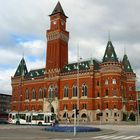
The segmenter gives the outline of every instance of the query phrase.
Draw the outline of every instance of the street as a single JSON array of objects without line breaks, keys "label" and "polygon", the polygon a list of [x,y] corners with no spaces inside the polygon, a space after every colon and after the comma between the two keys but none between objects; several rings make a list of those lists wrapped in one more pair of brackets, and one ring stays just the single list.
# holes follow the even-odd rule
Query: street
[{"label": "street", "polygon": [[[36,139],[42,140],[46,140],[50,139],[57,140],[97,140],[95,139],[100,140],[106,139],[109,140],[140,140],[140,125],[104,125],[98,126],[100,125],[94,125],[94,127],[100,127],[101,129],[105,129],[109,131],[103,131],[107,133],[106,134],[101,132],[99,133],[91,132],[87,133],[83,133],[77,134],[76,138],[75,136],[74,138],[73,133],[49,132],[44,131],[45,126],[37,126],[19,125],[0,125],[0,140],[33,140],[31,139],[38,140]],[[114,130],[115,131],[110,131],[110,130]],[[109,133],[110,132],[112,133]]]}]

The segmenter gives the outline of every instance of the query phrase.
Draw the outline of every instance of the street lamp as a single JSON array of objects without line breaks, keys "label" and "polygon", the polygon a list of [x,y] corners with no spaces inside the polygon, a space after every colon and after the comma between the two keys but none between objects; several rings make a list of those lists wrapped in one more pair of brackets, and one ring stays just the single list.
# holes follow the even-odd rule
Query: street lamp
[{"label": "street lamp", "polygon": [[[80,68],[79,61],[83,60],[82,59],[81,57],[79,60],[79,47],[78,45],[77,52],[77,110],[80,110],[80,100],[79,97],[80,99],[79,93],[79,89],[80,91],[79,86],[79,72]],[[79,113],[77,116],[77,123],[79,126],[80,115]]]},{"label": "street lamp", "polygon": [[139,93],[140,92],[136,91],[137,95],[137,100],[136,98],[137,104],[137,122],[139,125]]}]

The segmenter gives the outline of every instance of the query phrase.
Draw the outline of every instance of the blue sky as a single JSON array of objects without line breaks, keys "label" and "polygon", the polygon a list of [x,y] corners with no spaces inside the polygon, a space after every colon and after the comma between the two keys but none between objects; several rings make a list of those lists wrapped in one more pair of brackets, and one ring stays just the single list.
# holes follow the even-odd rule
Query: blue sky
[{"label": "blue sky", "polygon": [[[66,15],[69,17],[67,21],[67,29],[70,33],[69,48],[69,62],[76,60],[76,51],[77,45],[79,45],[80,55],[83,59],[90,58],[91,56],[100,60],[102,60],[104,54],[108,39],[108,32],[110,32],[111,40],[115,48],[119,60],[122,60],[123,54],[125,49],[135,73],[137,73],[137,81],[140,81],[140,62],[139,64],[140,56],[139,58],[140,50],[140,14],[140,0],[114,0],[116,1],[109,0],[59,0],[64,10]],[[16,0],[5,0],[1,1],[0,10],[0,64],[0,92],[2,93],[11,94],[11,76],[13,76],[24,53],[25,60],[27,64],[28,70],[37,68],[41,68],[45,66],[46,50],[46,30],[49,29],[49,15],[53,10],[58,1],[56,0],[26,0],[22,1]]]}]

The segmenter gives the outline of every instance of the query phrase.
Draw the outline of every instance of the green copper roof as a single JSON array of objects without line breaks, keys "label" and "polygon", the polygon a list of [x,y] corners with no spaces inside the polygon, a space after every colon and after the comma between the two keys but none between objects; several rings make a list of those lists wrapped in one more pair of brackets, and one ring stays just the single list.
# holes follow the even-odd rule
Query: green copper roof
[{"label": "green copper roof", "polygon": [[123,58],[122,64],[123,64],[125,72],[133,72],[133,70],[128,59],[127,55],[125,54]]},{"label": "green copper roof", "polygon": [[105,53],[103,58],[103,62],[114,61],[118,62],[118,59],[115,51],[111,41],[108,41]]},{"label": "green copper roof", "polygon": [[95,70],[98,70],[99,68],[99,62],[95,60],[90,61],[92,60],[89,60],[85,61],[79,62],[79,64],[75,63],[70,63],[72,64],[65,65],[62,71],[62,73],[65,72],[73,72],[79,70],[77,69],[82,70],[88,70],[90,67],[90,65],[93,65]]},{"label": "green copper roof", "polygon": [[23,76],[27,75],[28,71],[26,65],[24,58],[21,59],[23,60],[21,60],[19,65],[14,76],[14,77],[19,76]]},{"label": "green copper roof", "polygon": [[38,69],[32,70],[28,73],[26,77],[29,78],[36,78],[37,77],[44,76],[45,70],[45,68],[41,68],[43,69]]},{"label": "green copper roof", "polygon": [[67,16],[65,14],[61,5],[60,2],[58,2],[51,15],[49,16],[54,15],[58,13],[59,13],[63,14],[66,18]]}]

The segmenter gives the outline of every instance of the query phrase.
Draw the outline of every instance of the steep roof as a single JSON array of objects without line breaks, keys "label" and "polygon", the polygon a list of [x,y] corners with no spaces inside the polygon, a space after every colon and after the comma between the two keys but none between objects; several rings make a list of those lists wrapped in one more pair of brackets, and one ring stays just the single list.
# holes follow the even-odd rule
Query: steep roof
[{"label": "steep roof", "polygon": [[99,62],[96,60],[89,60],[80,62],[79,63],[78,65],[76,61],[76,63],[72,63],[64,66],[63,70],[62,68],[62,73],[65,72],[73,72],[78,70],[78,66],[79,68],[79,70],[88,70],[89,69],[91,64],[93,64],[95,70],[98,70],[99,68]]},{"label": "steep roof", "polygon": [[123,61],[122,62],[125,72],[133,72],[133,70],[130,63],[126,54],[125,54],[123,58]]},{"label": "steep roof", "polygon": [[66,17],[67,17],[65,14],[61,5],[60,2],[58,2],[51,15],[49,16],[54,15],[58,13],[60,13]]},{"label": "steep roof", "polygon": [[14,77],[19,76],[23,76],[27,75],[28,72],[25,60],[23,59],[25,58],[22,58],[18,67],[15,73]]},{"label": "steep roof", "polygon": [[41,68],[41,69],[30,70],[30,72],[25,76],[28,78],[34,78],[42,76],[44,76],[45,70],[45,68]]},{"label": "steep roof", "polygon": [[114,61],[118,62],[118,59],[115,51],[111,41],[108,41],[105,53],[103,58],[103,62]]}]

